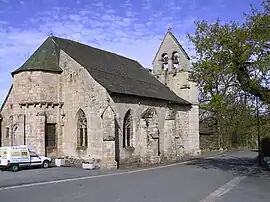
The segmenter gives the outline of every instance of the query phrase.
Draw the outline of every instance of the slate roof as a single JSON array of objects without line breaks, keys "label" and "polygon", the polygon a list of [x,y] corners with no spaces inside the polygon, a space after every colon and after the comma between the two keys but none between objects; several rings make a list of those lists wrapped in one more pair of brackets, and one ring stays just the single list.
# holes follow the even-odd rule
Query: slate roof
[{"label": "slate roof", "polygon": [[131,95],[139,96],[170,101],[174,103],[185,104],[189,105],[189,102],[179,97],[165,85],[160,82],[147,72],[137,61],[103,50],[99,49],[77,42],[67,39],[66,39],[53,36],[46,39],[45,41],[25,63],[18,69],[11,73],[13,75],[22,71],[32,71],[39,70],[60,73],[63,71],[59,66],[59,57],[60,49],[67,53],[71,57],[85,68],[86,68],[92,77],[110,92]]},{"label": "slate roof", "polygon": [[60,50],[58,46],[54,43],[53,42],[51,37],[48,37],[41,45],[26,61],[21,67],[11,73],[13,77],[13,75],[22,71],[33,71],[42,70],[50,72],[57,72],[61,73],[63,71],[62,70],[59,66],[59,58]]}]

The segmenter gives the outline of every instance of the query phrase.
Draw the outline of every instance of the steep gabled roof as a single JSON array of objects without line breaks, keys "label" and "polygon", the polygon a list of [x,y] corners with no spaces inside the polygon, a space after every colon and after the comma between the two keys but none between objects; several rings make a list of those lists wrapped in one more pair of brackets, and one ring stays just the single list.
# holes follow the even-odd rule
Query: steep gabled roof
[{"label": "steep gabled roof", "polygon": [[40,70],[44,71],[60,73],[62,72],[62,70],[59,66],[59,56],[60,50],[52,40],[52,37],[48,37],[42,44],[29,58],[21,67],[11,73],[13,75],[12,76],[17,73],[24,71],[36,71]]},{"label": "steep gabled roof", "polygon": [[[1,113],[9,97],[11,93],[13,87],[13,83],[10,87],[8,92],[2,104],[0,109],[0,113]],[[1,114],[0,115],[1,117]]]},{"label": "steep gabled roof", "polygon": [[178,46],[183,52],[187,59],[190,60],[190,58],[186,51],[185,50],[174,35],[173,34],[171,31],[171,29],[169,28],[160,45],[158,51],[157,51],[155,56],[152,62],[152,65],[156,59],[157,56],[160,50],[160,49],[163,45],[164,41],[167,36],[168,35],[173,39]]},{"label": "steep gabled roof", "polygon": [[37,70],[59,72],[63,71],[59,68],[59,55],[60,49],[66,53],[85,68],[86,68],[92,77],[110,92],[131,95],[146,97],[150,98],[166,100],[181,104],[190,104],[189,102],[179,97],[166,86],[164,85],[147,72],[137,61],[106,51],[99,49],[77,42],[67,39],[52,36],[48,38],[41,46],[28,60],[23,66],[12,73],[13,74],[22,71],[28,71]]}]

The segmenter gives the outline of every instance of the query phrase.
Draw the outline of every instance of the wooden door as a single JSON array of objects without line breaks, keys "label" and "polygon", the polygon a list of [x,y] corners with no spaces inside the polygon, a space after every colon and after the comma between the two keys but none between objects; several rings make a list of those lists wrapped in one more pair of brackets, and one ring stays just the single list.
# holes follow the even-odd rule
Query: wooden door
[{"label": "wooden door", "polygon": [[56,134],[56,124],[54,123],[48,123],[46,124],[45,135],[45,148],[46,156],[51,156],[55,154],[56,154],[57,150],[57,143],[56,139],[57,141]]}]

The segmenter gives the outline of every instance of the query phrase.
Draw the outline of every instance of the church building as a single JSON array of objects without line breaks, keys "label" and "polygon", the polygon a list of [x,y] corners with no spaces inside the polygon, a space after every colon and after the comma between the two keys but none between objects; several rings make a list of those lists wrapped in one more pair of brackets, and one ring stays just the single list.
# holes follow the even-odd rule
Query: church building
[{"label": "church building", "polygon": [[163,162],[173,162],[185,156],[195,156],[200,154],[199,141],[199,113],[197,85],[189,77],[191,67],[190,58],[173,34],[169,29],[159,48],[153,61],[153,70],[142,67],[139,62],[129,58],[67,39],[52,36],[48,37],[21,67],[11,73],[12,77],[12,84],[0,110],[0,140],[2,146],[17,145],[27,145],[39,154],[57,158],[61,156],[79,160],[96,159],[103,168],[114,168],[128,164],[153,164]]}]

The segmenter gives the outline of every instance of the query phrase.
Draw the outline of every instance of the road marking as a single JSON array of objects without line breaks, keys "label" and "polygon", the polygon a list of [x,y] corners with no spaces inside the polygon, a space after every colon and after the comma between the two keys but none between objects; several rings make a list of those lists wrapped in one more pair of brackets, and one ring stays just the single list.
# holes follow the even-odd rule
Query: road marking
[{"label": "road marking", "polygon": [[[180,165],[186,164],[200,159],[196,158],[198,159],[194,159],[177,163],[155,167],[135,170],[123,172],[106,174],[101,175],[89,176],[75,178],[71,178],[67,179],[57,180],[42,182],[25,184],[12,186],[4,187],[0,187],[0,191],[14,189],[30,187],[39,186],[44,185],[61,183],[68,182],[83,180],[105,177],[112,176],[122,175],[134,173],[146,171],[154,170],[171,167],[175,166]],[[222,155],[224,154],[220,154],[212,156],[201,158],[204,159],[211,159]]]},{"label": "road marking", "polygon": [[238,185],[241,181],[245,179],[248,176],[239,176],[237,177],[236,177],[219,188],[207,196],[207,197],[200,201],[201,202],[213,202],[218,198],[227,193],[233,188]]},{"label": "road marking", "polygon": [[238,176],[228,182],[208,195],[207,197],[199,201],[202,202],[213,202],[217,200],[220,197],[227,193],[231,190],[247,177],[253,170],[255,166],[254,164],[252,167],[247,170],[246,175],[242,176]]}]

